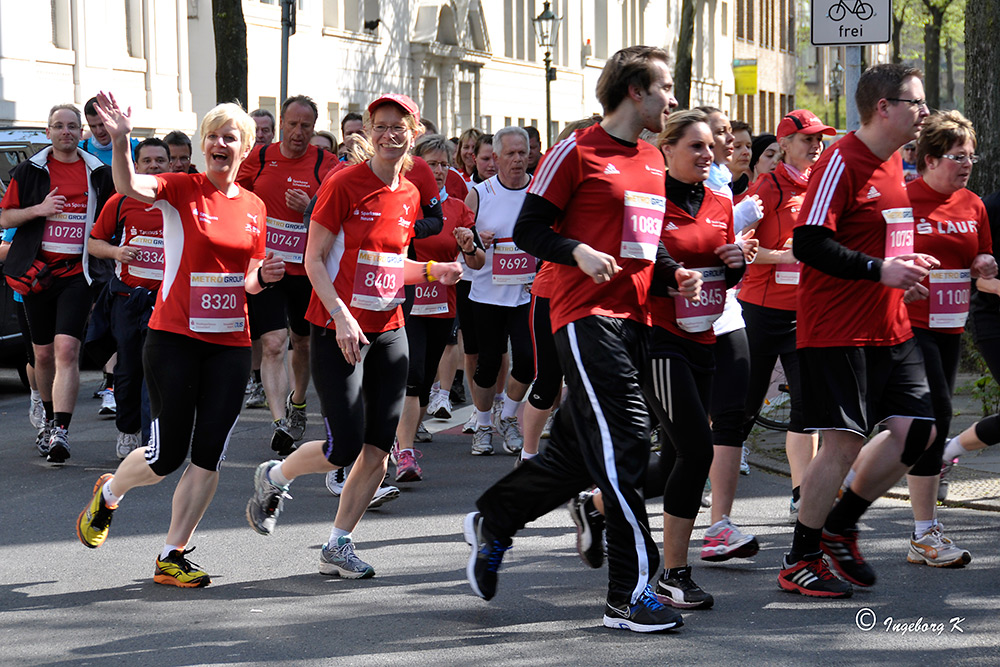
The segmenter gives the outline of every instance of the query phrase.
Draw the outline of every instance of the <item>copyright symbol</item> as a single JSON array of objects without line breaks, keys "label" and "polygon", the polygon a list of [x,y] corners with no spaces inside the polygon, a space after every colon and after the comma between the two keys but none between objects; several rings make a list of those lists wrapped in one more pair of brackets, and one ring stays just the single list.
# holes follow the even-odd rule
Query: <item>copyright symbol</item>
[{"label": "copyright symbol", "polygon": [[869,608],[862,608],[857,612],[855,620],[858,628],[863,632],[867,632],[873,629],[877,623],[877,618],[875,612]]}]

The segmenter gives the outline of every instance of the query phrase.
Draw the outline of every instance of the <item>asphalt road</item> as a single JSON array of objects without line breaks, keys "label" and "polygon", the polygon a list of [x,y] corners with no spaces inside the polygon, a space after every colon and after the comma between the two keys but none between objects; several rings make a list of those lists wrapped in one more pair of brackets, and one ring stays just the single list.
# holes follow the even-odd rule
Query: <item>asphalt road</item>
[{"label": "asphalt road", "polygon": [[[942,570],[905,563],[910,511],[902,501],[880,500],[863,520],[862,549],[878,572],[879,584],[844,601],[813,601],[780,591],[775,583],[779,561],[791,538],[787,517],[789,479],[759,470],[742,479],[733,519],[762,542],[756,558],[708,566],[696,558],[700,538],[709,521],[707,511],[698,516],[692,553],[695,580],[717,598],[713,610],[685,613],[685,627],[666,635],[638,635],[601,627],[606,571],[586,569],[575,552],[573,526],[565,509],[552,513],[519,534],[501,569],[498,595],[488,604],[472,594],[463,574],[468,554],[460,524],[479,493],[513,466],[511,456],[470,457],[469,438],[439,421],[434,442],[421,446],[424,482],[405,485],[401,498],[366,516],[354,534],[360,556],[376,568],[375,579],[346,581],[317,574],[318,551],[329,533],[338,501],[327,492],[321,476],[298,479],[273,536],[257,536],[243,518],[255,465],[269,457],[267,411],[246,409],[235,431],[215,501],[196,534],[192,559],[212,575],[213,584],[205,589],[180,589],[153,584],[153,561],[164,540],[175,475],[159,486],[131,491],[116,514],[108,542],[98,550],[85,549],[76,539],[73,525],[99,474],[115,469],[113,422],[96,417],[99,402],[90,398],[97,374],[86,374],[71,432],[72,460],[59,470],[46,464],[33,449],[34,434],[26,418],[27,398],[10,372],[0,370],[0,466],[5,491],[0,542],[0,662],[7,664],[195,665],[200,664],[514,664],[553,665],[761,663],[766,664],[997,664],[1000,653],[997,580],[999,536],[995,514],[955,508],[942,511],[948,535],[973,553],[972,565],[960,570]],[[308,435],[320,435],[317,401],[312,395]],[[662,526],[660,501],[647,503],[656,536]]]}]

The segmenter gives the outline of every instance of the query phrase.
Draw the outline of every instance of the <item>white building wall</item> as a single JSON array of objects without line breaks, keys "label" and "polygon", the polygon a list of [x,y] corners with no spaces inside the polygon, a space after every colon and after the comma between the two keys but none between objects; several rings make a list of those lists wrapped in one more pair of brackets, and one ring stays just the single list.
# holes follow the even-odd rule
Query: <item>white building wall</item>
[{"label": "white building wall", "polygon": [[[508,122],[536,125],[545,138],[545,87],[543,55],[536,44],[531,19],[542,11],[542,0],[298,0],[297,31],[289,43],[288,93],[312,95],[321,110],[317,128],[339,131],[339,120],[348,110],[360,110],[379,93],[400,92],[413,96],[446,135],[456,135],[472,123],[494,131]],[[192,134],[197,119],[215,104],[215,55],[211,0],[0,0],[0,123],[43,124],[50,105],[71,100],[80,105],[100,89],[110,89],[133,108],[138,126],[148,132],[181,129]],[[593,93],[606,57],[626,44],[645,43],[664,47],[675,58],[681,0],[553,0],[552,9],[563,18],[552,57],[558,78],[552,82],[552,117],[557,129],[574,120],[602,111]],[[755,3],[755,36],[760,37],[761,3],[784,0],[702,0],[696,19],[692,103],[718,105],[735,117],[749,111],[734,95],[732,58],[758,57],[761,91],[794,100],[795,50],[764,49],[757,40],[736,39],[736,2]],[[276,0],[243,0],[248,39],[248,109],[280,104],[280,6]],[[127,45],[124,1],[132,7],[132,43]],[[761,119],[759,95],[754,97],[754,129]],[[364,20],[380,19],[375,30],[363,29]],[[52,28],[51,7],[63,18]]]},{"label": "white building wall", "polygon": [[[135,124],[139,134],[161,133],[176,128],[192,131],[195,123],[188,78],[186,0],[130,0],[133,41],[131,47],[126,43],[126,13],[124,0],[57,0],[53,3],[33,0],[0,0],[0,125],[46,125],[49,108],[58,103],[73,103],[80,107],[100,90],[111,90],[125,104],[132,106]],[[53,7],[57,23],[53,27]]]}]

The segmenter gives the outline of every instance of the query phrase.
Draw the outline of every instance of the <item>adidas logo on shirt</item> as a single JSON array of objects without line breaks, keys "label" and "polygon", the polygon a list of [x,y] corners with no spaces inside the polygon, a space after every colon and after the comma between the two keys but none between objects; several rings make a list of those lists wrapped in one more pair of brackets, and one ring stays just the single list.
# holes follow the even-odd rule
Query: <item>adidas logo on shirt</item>
[{"label": "adidas logo on shirt", "polygon": [[873,186],[871,186],[867,194],[867,199],[873,199],[881,196],[881,193]]},{"label": "adidas logo on shirt", "polygon": [[609,162],[604,171],[604,174],[612,175],[615,174],[620,174],[620,171],[612,164]]},{"label": "adidas logo on shirt", "polygon": [[673,231],[678,229],[678,228],[672,221],[668,221],[663,227],[662,231]]}]

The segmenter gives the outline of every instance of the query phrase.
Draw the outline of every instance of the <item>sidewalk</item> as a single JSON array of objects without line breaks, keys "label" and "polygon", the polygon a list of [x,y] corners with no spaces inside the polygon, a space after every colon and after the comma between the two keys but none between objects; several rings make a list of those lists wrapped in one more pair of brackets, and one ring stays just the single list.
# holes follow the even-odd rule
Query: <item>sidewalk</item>
[{"label": "sidewalk", "polygon": [[[1000,512],[1000,446],[994,446],[963,456],[948,477],[949,486],[947,498],[942,505]],[[784,449],[784,433],[757,426],[746,441],[750,452],[749,461],[755,467],[785,475],[790,475]],[[960,374],[956,386],[953,408],[954,413],[949,436],[956,435],[981,418],[981,406],[973,396],[969,386],[974,377]],[[909,500],[905,478],[885,495],[891,497]]]}]

